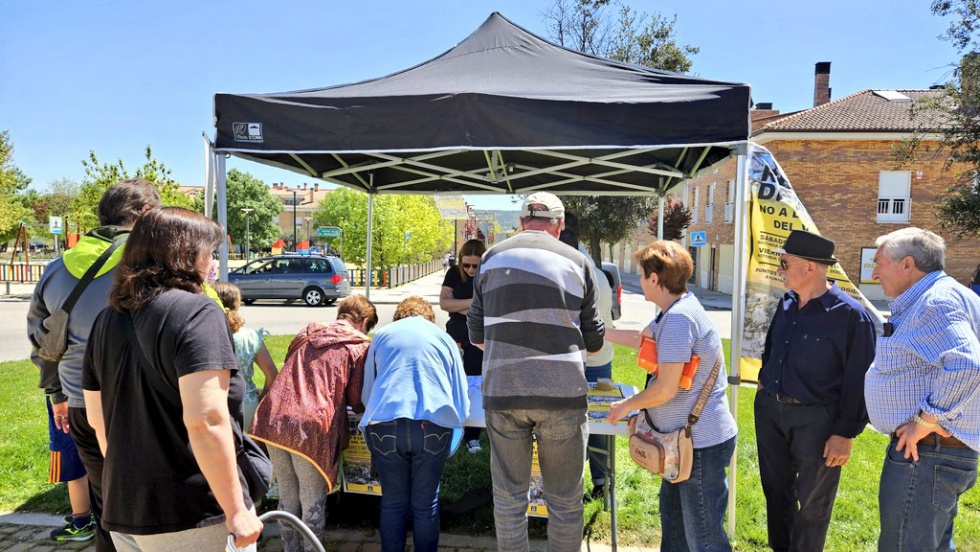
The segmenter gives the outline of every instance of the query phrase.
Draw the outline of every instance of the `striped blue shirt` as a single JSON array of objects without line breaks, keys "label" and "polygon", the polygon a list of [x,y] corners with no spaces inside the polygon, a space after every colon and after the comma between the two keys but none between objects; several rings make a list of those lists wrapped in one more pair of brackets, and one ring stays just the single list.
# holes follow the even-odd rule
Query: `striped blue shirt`
[{"label": "striped blue shirt", "polygon": [[870,419],[875,428],[887,434],[909,421],[920,410],[938,418],[941,426],[974,450],[980,450],[980,297],[940,270],[925,276],[891,302],[893,333],[890,337],[878,337],[875,360],[865,379],[865,395]]},{"label": "striped blue shirt", "polygon": [[[657,343],[658,363],[687,363],[695,353],[700,357],[700,364],[690,390],[680,389],[670,401],[648,410],[655,427],[662,432],[673,431],[686,425],[688,417],[716,361],[722,353],[721,339],[718,331],[695,296],[688,292],[648,325]],[[727,369],[722,355],[719,374],[702,413],[692,432],[694,448],[705,448],[725,442],[737,434],[737,426],[729,408],[727,393]]]}]

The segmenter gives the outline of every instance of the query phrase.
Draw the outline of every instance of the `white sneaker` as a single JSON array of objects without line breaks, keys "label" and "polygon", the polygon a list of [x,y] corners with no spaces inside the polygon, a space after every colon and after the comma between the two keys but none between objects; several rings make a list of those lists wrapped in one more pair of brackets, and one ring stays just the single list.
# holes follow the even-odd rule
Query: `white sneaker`
[{"label": "white sneaker", "polygon": [[479,453],[482,449],[479,440],[470,440],[467,444],[468,452],[472,454]]}]

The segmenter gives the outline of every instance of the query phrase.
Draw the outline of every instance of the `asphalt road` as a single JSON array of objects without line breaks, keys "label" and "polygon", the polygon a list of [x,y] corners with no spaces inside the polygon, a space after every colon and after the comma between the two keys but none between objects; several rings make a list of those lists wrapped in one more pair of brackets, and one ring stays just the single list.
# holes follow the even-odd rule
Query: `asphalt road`
[{"label": "asphalt road", "polygon": [[[255,328],[262,327],[274,335],[295,334],[311,321],[327,322],[336,319],[336,307],[307,307],[299,301],[287,305],[281,301],[258,301],[252,305],[241,307],[247,326]],[[26,316],[29,303],[25,298],[0,298],[0,361],[25,359],[29,357],[30,345],[26,335]],[[371,296],[379,311],[379,328],[391,321],[397,303],[409,295],[419,295],[433,304],[437,323],[443,328],[448,318],[447,314],[438,308],[438,297],[443,276],[441,271],[395,289],[372,289]],[[645,301],[641,294],[625,289],[622,294],[623,312],[621,319],[615,322],[616,327],[627,329],[641,329],[654,315],[653,305]],[[730,310],[708,310],[708,314],[718,326],[722,337],[730,337],[731,319]],[[355,292],[364,292],[355,288]],[[27,297],[23,293],[18,297]]]}]

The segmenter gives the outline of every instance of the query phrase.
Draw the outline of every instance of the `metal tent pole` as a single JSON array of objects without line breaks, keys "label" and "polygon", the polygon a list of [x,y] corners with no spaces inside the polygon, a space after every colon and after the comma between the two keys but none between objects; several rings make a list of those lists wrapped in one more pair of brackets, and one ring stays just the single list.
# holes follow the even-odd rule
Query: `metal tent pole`
[{"label": "metal tent pole", "polygon": [[[746,274],[749,250],[748,222],[749,216],[749,157],[751,153],[751,145],[747,141],[736,145],[737,161],[735,214],[733,292],[731,349],[730,384],[730,408],[737,425],[740,376],[740,362],[742,354],[743,329],[746,289]],[[729,470],[728,532],[731,537],[735,535],[736,516],[737,466],[737,448],[732,457]]]},{"label": "metal tent pole", "polygon": [[370,301],[370,293],[372,270],[373,221],[374,196],[373,179],[374,173],[369,173],[369,184],[367,220],[366,253],[366,261],[365,294],[366,298]]},{"label": "metal tent pole", "polygon": [[219,250],[219,278],[223,281],[227,281],[228,271],[228,242],[227,237],[228,233],[227,214],[227,188],[225,154],[218,154],[216,157],[216,169],[215,171],[217,179],[217,208],[218,222],[223,230],[223,237]]}]

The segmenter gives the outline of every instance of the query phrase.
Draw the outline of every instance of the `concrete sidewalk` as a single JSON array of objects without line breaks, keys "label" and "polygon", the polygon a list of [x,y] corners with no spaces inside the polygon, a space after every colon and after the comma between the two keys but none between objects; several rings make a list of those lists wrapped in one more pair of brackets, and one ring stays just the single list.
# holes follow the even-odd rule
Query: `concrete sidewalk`
[{"label": "concrete sidewalk", "polygon": [[[0,514],[0,552],[51,552],[60,551],[95,552],[94,541],[58,543],[49,539],[50,530],[63,524],[63,517],[45,514],[17,513]],[[325,537],[324,548],[329,551],[358,552],[381,552],[379,532],[369,530],[328,530]],[[441,534],[439,552],[480,552],[497,550],[496,541],[493,537],[447,534]],[[282,552],[283,547],[277,523],[267,523],[258,552]],[[612,549],[608,544],[583,542],[582,551],[593,552],[608,552]],[[530,551],[543,552],[547,550],[547,541],[531,540]],[[625,552],[655,552],[660,549],[618,546],[618,550]],[[413,550],[410,543],[408,549]]]}]

